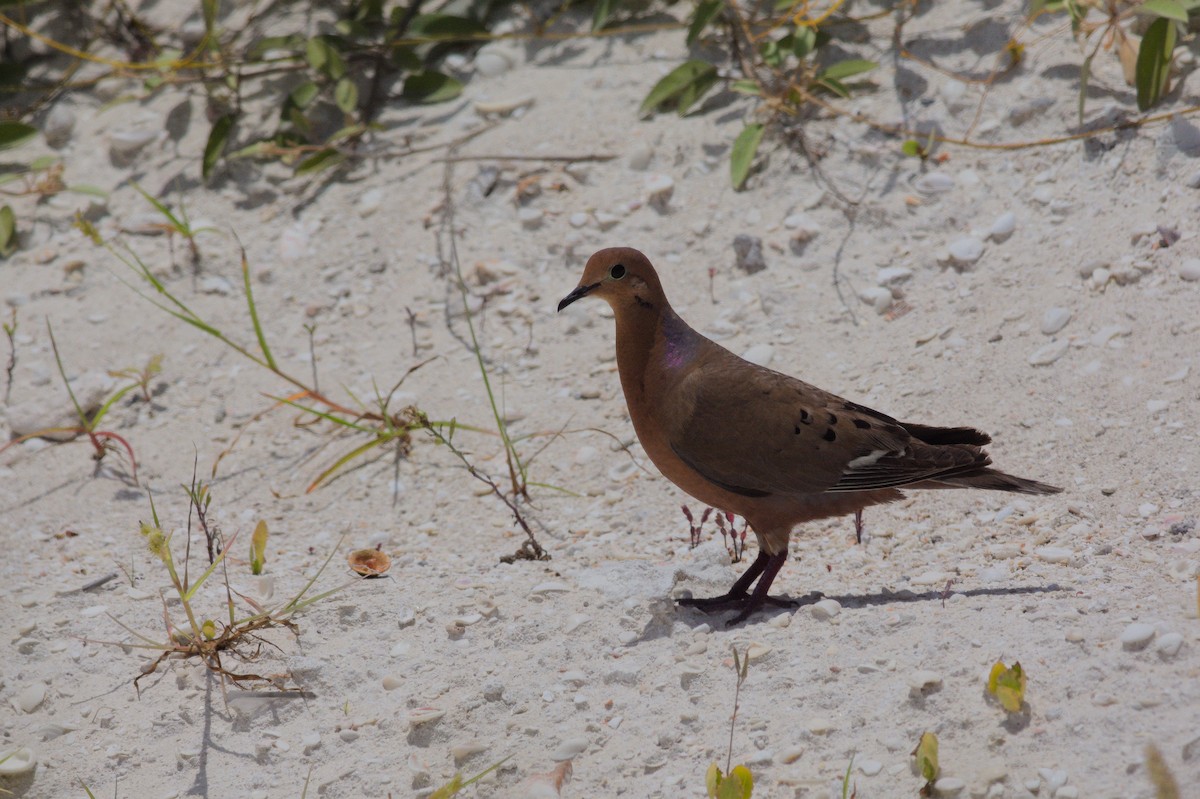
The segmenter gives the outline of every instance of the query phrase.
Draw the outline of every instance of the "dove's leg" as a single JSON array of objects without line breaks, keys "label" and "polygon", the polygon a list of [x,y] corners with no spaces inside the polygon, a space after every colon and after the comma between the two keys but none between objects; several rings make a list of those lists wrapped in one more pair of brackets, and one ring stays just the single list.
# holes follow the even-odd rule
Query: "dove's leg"
[{"label": "dove's leg", "polygon": [[[768,595],[769,588],[786,559],[787,554],[786,550],[771,556],[760,550],[757,557],[726,594],[720,596],[705,598],[684,598],[677,601],[682,606],[695,607],[705,612],[712,612],[731,609],[742,609],[740,613],[727,625],[737,624],[767,604],[782,607],[793,607],[799,604],[794,601]],[[752,595],[748,590],[757,578],[758,582]]]}]

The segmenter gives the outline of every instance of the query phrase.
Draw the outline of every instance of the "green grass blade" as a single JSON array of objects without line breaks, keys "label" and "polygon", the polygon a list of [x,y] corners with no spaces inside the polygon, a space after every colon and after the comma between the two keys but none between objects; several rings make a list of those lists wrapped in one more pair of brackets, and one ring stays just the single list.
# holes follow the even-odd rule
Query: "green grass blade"
[{"label": "green grass blade", "polygon": [[187,590],[181,597],[182,601],[186,603],[192,599],[196,592],[223,561],[231,550],[235,541],[236,541],[239,535],[235,533],[225,544],[221,553],[205,571]]},{"label": "green grass blade", "polygon": [[354,423],[337,416],[316,409],[285,398],[264,394],[269,398],[280,403],[288,405],[326,420],[363,433],[375,434],[379,432],[376,428]]},{"label": "green grass blade", "polygon": [[241,251],[241,263],[247,304],[256,337],[269,369],[278,373],[278,368],[268,345],[259,319],[255,302],[253,296],[248,261],[243,247]]},{"label": "green grass blade", "polygon": [[57,366],[81,424],[85,430],[90,432],[92,428],[70,385],[66,375],[65,370],[53,332],[49,317],[47,317],[46,322],[48,332]]},{"label": "green grass blade", "polygon": [[380,436],[352,450],[341,457],[331,466],[320,474],[309,486],[306,491],[311,491],[323,483],[348,462],[362,455],[372,449],[395,438],[391,436]]},{"label": "green grass blade", "polygon": [[138,183],[131,181],[130,185],[140,194],[162,215],[168,220],[175,231],[185,235],[187,234],[187,227],[185,223],[180,221],[165,204],[142,189]]}]

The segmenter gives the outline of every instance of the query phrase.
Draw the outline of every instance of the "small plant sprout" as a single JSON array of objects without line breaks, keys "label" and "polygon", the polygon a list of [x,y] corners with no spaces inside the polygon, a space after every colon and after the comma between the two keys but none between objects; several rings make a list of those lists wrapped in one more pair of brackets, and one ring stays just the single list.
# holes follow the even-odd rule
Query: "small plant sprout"
[{"label": "small plant sprout", "polygon": [[10,322],[5,322],[2,327],[8,342],[9,354],[5,369],[6,379],[4,401],[6,405],[9,404],[13,379],[13,375],[16,365],[16,352],[15,335],[18,328],[17,315],[17,307],[11,307]]},{"label": "small plant sprout", "polygon": [[125,438],[115,432],[99,429],[102,420],[116,403],[137,387],[136,383],[122,387],[107,397],[96,410],[90,412],[82,407],[71,387],[51,325],[47,318],[47,329],[58,370],[73,406],[79,422],[78,426],[47,428],[31,432],[13,439],[0,447],[0,453],[14,445],[30,439],[55,434],[87,435],[94,449],[93,456],[98,468],[101,461],[112,447],[113,442],[121,446],[129,458],[131,471],[130,478],[132,484],[137,485],[137,464],[133,449]]},{"label": "small plant sprout", "polygon": [[151,381],[162,372],[163,353],[152,355],[142,368],[132,367],[119,370],[112,370],[108,372],[109,376],[119,379],[133,380],[136,387],[140,389],[141,397],[153,413],[152,395],[150,385]]},{"label": "small plant sprout", "polygon": [[1166,761],[1158,747],[1153,743],[1148,743],[1145,749],[1145,762],[1147,774],[1154,785],[1156,799],[1180,799],[1181,795],[1178,784],[1168,767]]},{"label": "small plant sprout", "polygon": [[927,782],[921,790],[921,796],[931,796],[933,784],[936,780],[940,771],[938,750],[939,746],[936,734],[927,731],[923,733],[916,748],[912,753],[915,759],[916,772]]},{"label": "small plant sprout", "polygon": [[695,549],[701,542],[701,536],[703,528],[712,513],[714,509],[711,507],[706,508],[701,517],[700,521],[697,525],[690,509],[686,504],[681,506],[681,510],[688,522],[689,528],[689,544],[691,549]]},{"label": "small plant sprout", "polygon": [[[716,515],[716,521],[732,563],[740,563],[745,549],[745,543],[748,530],[748,522],[743,522],[742,529],[737,531],[734,520],[735,516],[731,513],[718,511]],[[728,530],[725,524],[728,523]]]},{"label": "small plant sprout", "polygon": [[269,533],[265,520],[260,520],[257,524],[251,539],[250,558],[251,572],[256,576],[262,574],[265,564],[265,554]]},{"label": "small plant sprout", "polygon": [[[163,529],[151,497],[151,522],[141,522],[140,532],[148,549],[166,570],[174,594],[187,620],[181,625],[173,621],[164,597],[162,618],[165,625],[165,640],[157,640],[142,634],[110,615],[111,619],[137,640],[133,643],[104,641],[100,643],[160,652],[158,657],[146,664],[132,684],[140,691],[140,681],[152,674],[171,658],[198,659],[205,668],[220,677],[223,692],[228,681],[241,688],[244,683],[264,683],[282,691],[302,692],[301,687],[289,685],[290,674],[264,674],[233,671],[226,667],[226,659],[231,658],[245,664],[257,659],[265,647],[278,648],[261,635],[269,629],[285,628],[298,636],[294,617],[307,607],[343,589],[348,583],[311,596],[310,590],[332,559],[336,546],[319,568],[291,598],[276,607],[266,609],[256,600],[231,589],[223,564],[237,536],[231,537],[221,552],[195,581],[189,579],[186,567],[181,571],[172,551],[172,536]],[[224,599],[219,603],[228,619],[221,621],[204,616],[199,606],[199,592],[220,567],[225,577]],[[251,609],[248,615],[238,617],[235,596]],[[200,492],[194,489],[188,493],[189,503],[194,506]]]},{"label": "small plant sprout", "polygon": [[749,648],[740,656],[735,646],[732,651],[736,681],[733,711],[731,715],[726,767],[723,773],[716,762],[711,763],[706,773],[706,788],[709,799],[750,799],[753,788],[753,779],[750,771],[744,764],[731,768],[733,738],[740,697],[740,690],[748,674],[749,660]]},{"label": "small plant sprout", "polygon": [[201,256],[196,240],[198,234],[206,232],[218,232],[215,228],[209,227],[193,228],[185,208],[181,200],[178,214],[174,213],[168,206],[144,190],[136,183],[131,183],[134,189],[163,216],[165,221],[156,226],[167,234],[169,244],[173,252],[174,235],[178,235],[187,242],[189,249],[193,270],[197,270],[200,264]]},{"label": "small plant sprout", "polygon": [[998,661],[992,668],[989,677],[987,687],[988,693],[994,696],[1008,713],[1016,713],[1020,711],[1023,704],[1027,678],[1019,662],[1015,662],[1011,668],[1005,666],[1003,662]]},{"label": "small plant sprout", "polygon": [[841,799],[854,799],[857,795],[856,785],[851,786],[850,777],[853,769],[854,757],[852,756],[848,764],[842,780],[841,789]]},{"label": "small plant sprout", "polygon": [[456,795],[463,789],[473,784],[497,769],[510,759],[511,755],[493,764],[483,771],[468,779],[464,779],[460,773],[456,773],[451,780],[435,790],[430,794],[429,799],[447,799]]}]

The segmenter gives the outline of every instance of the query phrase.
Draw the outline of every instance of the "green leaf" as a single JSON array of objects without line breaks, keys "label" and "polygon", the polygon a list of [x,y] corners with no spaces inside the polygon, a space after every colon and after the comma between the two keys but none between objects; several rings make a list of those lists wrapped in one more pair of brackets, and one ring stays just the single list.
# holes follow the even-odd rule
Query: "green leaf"
[{"label": "green leaf", "polygon": [[202,178],[207,181],[212,171],[224,152],[235,117],[233,113],[227,113],[216,120],[211,129],[204,150],[202,162]]},{"label": "green leaf", "polygon": [[16,249],[17,243],[15,224],[15,215],[10,205],[4,205],[0,210],[0,257],[7,257]]},{"label": "green leaf", "polygon": [[109,193],[98,187],[91,184],[75,184],[67,187],[67,190],[75,193],[103,198],[108,196]]},{"label": "green leaf", "polygon": [[335,102],[340,109],[346,114],[350,114],[354,112],[357,106],[358,100],[358,91],[357,86],[353,80],[349,78],[343,78],[335,85],[334,96]]},{"label": "green leaf", "polygon": [[592,31],[600,31],[608,21],[620,2],[620,0],[597,0],[594,10],[592,25]]},{"label": "green leaf", "polygon": [[873,70],[879,66],[876,62],[864,59],[849,59],[831,65],[818,73],[818,79],[831,79],[840,81],[853,76]]},{"label": "green leaf", "polygon": [[220,0],[202,0],[202,13],[206,31],[211,34],[214,29],[219,8]]},{"label": "green leaf", "polygon": [[1011,668],[1007,668],[1003,662],[997,662],[993,667],[989,675],[987,690],[995,696],[1007,712],[1014,713],[1019,712],[1022,707],[1027,678],[1019,662],[1015,662]]},{"label": "green leaf", "polygon": [[814,28],[808,27],[802,27],[795,32],[792,36],[791,49],[794,55],[799,59],[804,59],[816,49],[818,44],[818,33]]},{"label": "green leaf", "polygon": [[334,148],[326,148],[305,159],[298,164],[295,171],[295,175],[301,175],[314,173],[343,162],[345,156]]},{"label": "green leaf", "polygon": [[723,0],[702,0],[697,6],[691,20],[686,39],[686,45],[690,47],[704,30],[719,14],[723,7]]},{"label": "green leaf", "polygon": [[1187,25],[1188,19],[1188,12],[1186,7],[1176,0],[1147,0],[1135,9],[1138,13],[1153,14],[1163,18],[1174,19]]},{"label": "green leaf", "polygon": [[318,72],[323,71],[328,63],[330,49],[328,44],[324,40],[319,37],[314,37],[307,40],[305,44],[306,59],[311,67]]},{"label": "green leaf", "polygon": [[757,96],[761,95],[761,90],[755,82],[751,80],[737,80],[729,87],[734,91],[741,93]]},{"label": "green leaf", "polygon": [[426,71],[409,75],[406,79],[402,93],[403,97],[411,102],[424,103],[437,103],[451,100],[459,96],[463,89],[463,84],[458,80],[450,76],[434,71]]},{"label": "green leaf", "polygon": [[29,125],[18,122],[0,122],[0,150],[9,149],[19,146],[37,135],[37,129]]},{"label": "green leaf", "polygon": [[1160,17],[1150,25],[1140,44],[1136,65],[1135,77],[1138,109],[1145,112],[1157,104],[1166,88],[1169,77],[1169,68],[1176,37],[1175,21]]},{"label": "green leaf", "polygon": [[318,85],[315,82],[309,81],[294,88],[289,94],[288,99],[296,108],[303,109],[307,108],[317,96],[320,90]]},{"label": "green leaf", "polygon": [[248,60],[257,60],[263,57],[268,51],[279,50],[298,52],[305,44],[307,40],[296,34],[281,36],[269,36],[256,41],[249,49],[247,54]]},{"label": "green leaf", "polygon": [[[690,60],[673,70],[656,83],[643,102],[639,110],[639,116],[644,118],[652,115],[660,106],[675,99],[680,102],[681,114],[715,84],[717,77],[717,69],[713,64],[700,60]],[[682,102],[687,99],[686,107]]]},{"label": "green leaf", "polygon": [[60,160],[57,156],[51,155],[36,158],[28,165],[29,171],[41,171],[49,168],[57,163]]},{"label": "green leaf", "polygon": [[903,154],[910,157],[919,157],[922,153],[921,145],[915,140],[910,139],[903,142],[901,149]]},{"label": "green leaf", "polygon": [[250,557],[252,574],[257,575],[261,575],[265,562],[265,551],[269,535],[268,528],[265,520],[260,520],[257,524],[251,538],[251,552]]},{"label": "green leaf", "polygon": [[940,770],[938,762],[938,740],[936,734],[926,731],[921,737],[918,745],[914,753],[919,773],[928,782],[935,781]]},{"label": "green leaf", "polygon": [[747,124],[733,144],[731,155],[730,171],[733,188],[737,190],[741,188],[748,176],[766,127],[760,123]]},{"label": "green leaf", "polygon": [[420,71],[422,64],[421,59],[412,46],[397,46],[389,49],[388,54],[391,65],[397,69],[410,72]]},{"label": "green leaf", "polygon": [[817,81],[819,85],[834,94],[845,99],[849,99],[849,90],[841,81],[830,78],[824,78]]}]

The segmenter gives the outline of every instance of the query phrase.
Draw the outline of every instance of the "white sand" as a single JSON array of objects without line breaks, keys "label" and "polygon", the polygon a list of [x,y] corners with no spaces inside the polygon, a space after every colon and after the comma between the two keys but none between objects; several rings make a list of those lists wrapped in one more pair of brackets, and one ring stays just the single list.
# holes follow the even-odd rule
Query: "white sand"
[{"label": "white sand", "polygon": [[[498,158],[458,163],[452,173],[459,255],[473,294],[489,298],[478,320],[494,384],[513,422],[533,480],[569,490],[534,489],[530,514],[552,561],[500,564],[521,542],[508,511],[423,434],[399,464],[385,456],[309,494],[306,485],[361,439],[293,425],[297,412],[265,409],[294,388],[135,296],[121,264],[70,226],[79,196],[12,200],[26,243],[0,270],[3,298],[20,309],[15,382],[0,423],[6,441],[20,414],[48,424],[70,410],[42,320],[51,319],[69,374],[86,382],[164,354],[154,413],[129,396],[106,423],[130,441],[180,559],[193,458],[203,475],[240,434],[213,484],[213,515],[239,559],[259,518],[271,525],[268,567],[278,599],[298,589],[345,534],[319,589],[340,584],[349,550],[380,545],[396,559],[389,579],[358,582],[299,617],[299,641],[279,630],[245,671],[291,675],[312,697],[277,698],[221,686],[194,661],[172,661],[132,688],[150,653],[82,640],[136,641],[112,619],[160,641],[166,574],[137,535],[151,508],[112,454],[95,475],[89,444],[28,442],[0,454],[0,608],[10,630],[0,657],[0,748],[31,746],[40,761],[34,776],[0,783],[26,797],[120,796],[299,797],[310,773],[309,797],[422,796],[451,777],[509,758],[501,770],[464,796],[540,797],[557,758],[574,758],[563,797],[702,797],[707,764],[725,761],[734,691],[731,647],[763,644],[742,691],[732,755],[755,773],[755,797],[829,797],[852,759],[858,797],[914,797],[921,786],[909,756],[926,729],[939,734],[945,788],[969,797],[1152,797],[1143,748],[1156,742],[1187,796],[1200,784],[1200,622],[1197,618],[1200,284],[1180,279],[1185,259],[1199,256],[1200,191],[1187,184],[1200,170],[1194,118],[1029,150],[938,148],[943,164],[900,157],[899,142],[845,119],[803,123],[829,182],[860,203],[847,215],[793,147],[769,135],[748,192],[728,188],[727,153],[751,101],[716,94],[699,114],[638,121],[634,111],[656,78],[685,57],[680,33],[504,46],[520,64],[501,76],[472,78],[462,99],[442,106],[386,109],[380,143],[445,144],[483,125],[472,104],[533,97],[533,105],[469,142],[462,155],[615,155],[614,160],[574,165]],[[198,88],[161,91],[143,102],[103,103],[137,84],[112,81],[59,99],[79,120],[62,156],[67,178],[111,191],[96,224],[109,236],[153,218],[131,179],[221,231],[198,236],[203,262],[193,279],[182,243],[142,234],[123,238],[189,305],[252,348],[234,232],[245,245],[265,330],[283,369],[308,380],[306,323],[314,323],[321,388],[348,405],[432,356],[397,395],[440,418],[489,428],[489,409],[473,356],[452,334],[465,334],[459,298],[436,260],[445,149],[374,160],[305,180],[270,162],[223,165],[211,188],[197,185],[207,124]],[[908,421],[975,425],[996,437],[990,451],[1003,469],[1066,487],[1054,498],[946,491],[867,511],[865,545],[855,546],[850,518],[809,525],[775,587],[796,598],[818,590],[842,604],[838,615],[772,611],[739,628],[670,603],[671,592],[720,593],[737,577],[717,536],[690,552],[678,492],[632,447],[638,467],[613,442],[633,439],[615,371],[611,314],[595,302],[554,314],[592,250],[616,244],[640,247],[656,262],[676,310],[727,347]],[[963,135],[982,103],[975,139],[1025,143],[1075,130],[1078,53],[1058,17],[1038,26],[1025,63],[988,92],[864,46],[883,65],[844,107]],[[984,76],[1019,7],[947,4],[908,23],[904,41],[946,68]],[[1135,107],[1113,56],[1100,53],[1087,106],[1089,123]],[[1020,661],[1029,675],[1026,715],[1011,720],[983,691],[996,660]],[[166,132],[168,117],[185,125],[118,165],[108,154],[113,134],[138,126]],[[883,267],[911,269],[888,316],[858,299]],[[504,475],[497,438],[460,431],[455,438],[489,474]],[[734,268],[732,238],[762,236],[768,269],[749,276]],[[543,191],[524,205],[545,217],[534,230],[519,221],[516,184],[537,175]],[[665,214],[645,205],[644,183],[655,174],[675,182]],[[967,236],[986,243],[968,266],[944,263],[946,248]],[[225,592],[215,582],[196,603],[219,620]],[[1012,212],[1016,230],[1003,242],[987,238],[994,221]],[[819,230],[799,255],[789,245],[797,225]],[[1166,108],[1197,103],[1194,75]],[[490,167],[501,172],[486,198],[471,186]],[[232,585],[256,589],[241,559],[229,570]],[[1070,313],[1060,331],[1041,332],[1050,308]],[[41,141],[5,155],[14,162],[50,151]],[[119,576],[95,591],[62,594],[110,572]],[[1149,641],[1120,642],[1133,623],[1149,624]],[[1155,225],[1178,229],[1180,241],[1161,249]],[[445,715],[410,728],[410,716],[430,706]],[[413,356],[406,308],[416,314],[420,354]],[[275,114],[269,97],[253,96],[251,113]],[[891,36],[886,18],[871,24],[875,44]],[[192,577],[203,569],[202,545],[193,538]],[[1080,277],[1101,264],[1112,280]],[[646,172],[629,164],[650,149]]]}]

